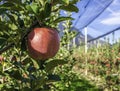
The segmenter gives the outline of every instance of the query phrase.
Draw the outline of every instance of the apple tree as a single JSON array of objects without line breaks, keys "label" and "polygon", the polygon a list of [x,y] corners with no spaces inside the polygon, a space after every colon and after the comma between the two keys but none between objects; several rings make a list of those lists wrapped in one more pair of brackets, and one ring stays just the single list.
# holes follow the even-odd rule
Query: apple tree
[{"label": "apple tree", "polygon": [[70,16],[61,16],[60,11],[61,13],[61,10],[68,12],[78,12],[78,8],[74,5],[79,1],[77,0],[0,0],[0,90],[3,91],[33,91],[44,90],[48,90],[50,85],[52,85],[52,83],[56,81],[60,81],[60,77],[54,72],[55,67],[68,63],[68,57],[69,55],[61,57],[60,54],[61,45],[60,44],[60,40],[62,41],[64,38],[61,39],[59,36],[60,29],[59,27],[59,23],[65,21],[70,21],[74,19]]}]

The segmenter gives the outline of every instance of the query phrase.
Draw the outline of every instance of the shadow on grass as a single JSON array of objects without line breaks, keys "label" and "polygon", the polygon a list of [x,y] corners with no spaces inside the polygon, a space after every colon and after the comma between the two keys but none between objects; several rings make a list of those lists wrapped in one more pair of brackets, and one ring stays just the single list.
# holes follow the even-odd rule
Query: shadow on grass
[{"label": "shadow on grass", "polygon": [[84,79],[80,79],[73,81],[71,85],[69,85],[71,86],[67,88],[63,91],[103,91],[103,90],[98,88],[94,85],[90,84],[90,82]]}]

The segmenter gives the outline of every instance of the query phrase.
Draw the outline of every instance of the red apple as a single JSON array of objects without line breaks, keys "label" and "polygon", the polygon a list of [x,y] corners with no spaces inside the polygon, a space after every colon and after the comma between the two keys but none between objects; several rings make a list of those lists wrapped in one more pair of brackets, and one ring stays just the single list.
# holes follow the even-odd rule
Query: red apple
[{"label": "red apple", "polygon": [[4,60],[3,56],[0,55],[0,63]]},{"label": "red apple", "polygon": [[29,54],[33,59],[38,60],[45,60],[49,58],[51,58],[55,56],[59,49],[60,41],[58,31],[57,33],[56,29],[44,27],[40,27],[42,28],[35,28],[28,34],[28,38],[27,45]]}]

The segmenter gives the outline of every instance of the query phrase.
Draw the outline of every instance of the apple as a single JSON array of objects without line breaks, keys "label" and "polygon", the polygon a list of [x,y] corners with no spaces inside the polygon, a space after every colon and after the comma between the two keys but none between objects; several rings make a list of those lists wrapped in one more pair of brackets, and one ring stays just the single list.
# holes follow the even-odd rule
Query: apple
[{"label": "apple", "polygon": [[31,57],[36,60],[45,60],[51,58],[55,56],[59,49],[60,44],[60,40],[59,35],[56,29],[53,28],[43,27],[38,28],[40,27],[36,28],[35,28],[28,34],[27,39],[27,46],[28,52]]},{"label": "apple", "polygon": [[0,63],[4,60],[3,56],[0,55]]}]

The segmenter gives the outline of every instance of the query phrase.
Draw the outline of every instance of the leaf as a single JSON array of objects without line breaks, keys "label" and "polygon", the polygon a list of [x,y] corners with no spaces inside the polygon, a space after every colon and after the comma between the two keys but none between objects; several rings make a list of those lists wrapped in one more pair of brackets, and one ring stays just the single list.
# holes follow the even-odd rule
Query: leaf
[{"label": "leaf", "polygon": [[15,11],[19,12],[17,11],[23,11],[23,7],[19,6],[14,6],[9,8],[11,9],[10,10]]},{"label": "leaf", "polygon": [[29,13],[33,13],[33,11],[30,5],[27,5],[26,8],[27,9]]},{"label": "leaf", "polygon": [[39,8],[37,4],[35,3],[33,3],[30,5],[32,10],[36,15],[38,12]]},{"label": "leaf", "polygon": [[12,3],[10,2],[15,3],[19,5],[22,4],[21,0],[3,0],[8,2]]},{"label": "leaf", "polygon": [[52,3],[52,5],[60,4],[67,5],[69,4],[69,0],[53,0]]},{"label": "leaf", "polygon": [[[8,30],[12,30],[11,29],[8,24],[5,24],[5,22],[2,27],[1,25],[2,31],[6,30],[4,31]],[[6,34],[9,35],[11,34]],[[1,30],[1,29],[0,28],[0,30]]]},{"label": "leaf", "polygon": [[80,0],[71,0],[70,3],[71,4],[75,4]]},{"label": "leaf", "polygon": [[6,42],[9,37],[9,36],[5,34],[1,36],[0,37],[0,46],[6,43]]},{"label": "leaf", "polygon": [[22,65],[26,65],[31,63],[31,60],[27,57],[23,58],[23,59],[21,63]]},{"label": "leaf", "polygon": [[10,2],[6,2],[6,3],[0,5],[0,9],[1,8],[5,7],[3,8],[12,7],[14,6],[14,4]]},{"label": "leaf", "polygon": [[33,63],[35,68],[38,69],[39,69],[39,65],[37,61],[33,59],[31,59]]},{"label": "leaf", "polygon": [[0,8],[3,8],[14,11],[22,11],[23,9],[23,7],[19,5],[17,5],[11,2],[7,2],[5,3],[1,5],[0,4]]},{"label": "leaf", "polygon": [[12,22],[16,25],[17,25],[16,22],[15,17],[7,13],[6,14]]},{"label": "leaf", "polygon": [[27,50],[26,43],[26,38],[23,38],[21,41],[21,49],[22,51],[26,51]]},{"label": "leaf", "polygon": [[73,18],[71,17],[61,17],[57,18],[54,22],[55,23],[57,23],[68,20],[73,20]]},{"label": "leaf", "polygon": [[0,8],[0,15],[4,14],[4,12],[5,14],[8,9],[4,8]]},{"label": "leaf", "polygon": [[37,14],[39,10],[39,6],[38,8],[37,4],[33,3],[31,5],[27,5],[26,8],[27,9],[29,13],[33,14]]},{"label": "leaf", "polygon": [[49,74],[48,76],[48,80],[51,81],[60,81],[61,80],[59,75],[55,75]]},{"label": "leaf", "polygon": [[0,45],[2,45],[6,40],[6,38],[0,37]]},{"label": "leaf", "polygon": [[60,0],[53,0],[52,3],[52,5],[61,4],[62,4],[62,1]]},{"label": "leaf", "polygon": [[63,5],[59,7],[61,8],[59,9],[62,9],[66,11],[73,12],[78,12],[80,10],[74,5],[70,4],[66,6]]},{"label": "leaf", "polygon": [[53,60],[49,62],[46,64],[45,71],[48,72],[52,71],[56,66],[66,64],[68,62],[63,59],[56,59],[54,60]]},{"label": "leaf", "polygon": [[68,5],[69,4],[69,0],[63,0],[61,1]]},{"label": "leaf", "polygon": [[10,76],[18,80],[22,80],[22,77],[19,71],[20,70],[14,70],[10,72],[8,72]]},{"label": "leaf", "polygon": [[18,23],[20,28],[23,28],[25,24],[24,23],[23,18],[22,20],[19,16],[18,19]]},{"label": "leaf", "polygon": [[33,81],[33,83],[36,83],[36,87],[35,85],[32,89],[34,91],[38,91],[39,88],[41,88],[41,86],[45,85],[45,84],[47,81],[45,77],[43,75],[42,77],[38,79]]},{"label": "leaf", "polygon": [[45,16],[44,12],[45,14],[44,10],[41,10],[38,16],[38,17],[42,22],[45,18]]},{"label": "leaf", "polygon": [[46,3],[45,6],[44,12],[45,18],[50,17],[51,11],[51,4],[50,3]]},{"label": "leaf", "polygon": [[43,0],[39,0],[40,3],[43,7],[45,3],[45,1]]},{"label": "leaf", "polygon": [[0,84],[0,88],[3,88],[5,84]]},{"label": "leaf", "polygon": [[24,87],[23,89],[22,87],[22,91],[30,91],[32,89],[28,87]]}]

